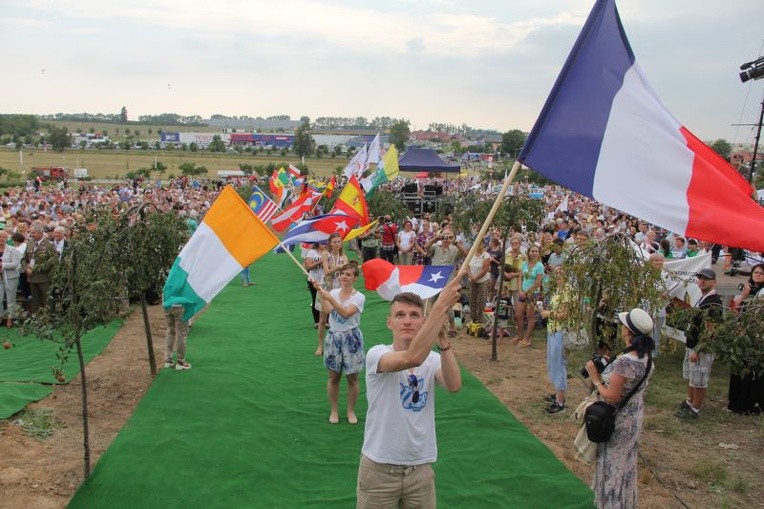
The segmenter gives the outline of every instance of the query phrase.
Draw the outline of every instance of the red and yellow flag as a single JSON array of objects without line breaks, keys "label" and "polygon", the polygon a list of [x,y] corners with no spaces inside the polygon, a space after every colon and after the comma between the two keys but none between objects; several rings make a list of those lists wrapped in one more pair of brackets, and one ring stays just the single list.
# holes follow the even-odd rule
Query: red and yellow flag
[{"label": "red and yellow flag", "polygon": [[338,197],[331,212],[329,213],[343,213],[358,220],[358,223],[362,226],[369,223],[369,217],[368,208],[363,191],[356,177],[352,176]]}]

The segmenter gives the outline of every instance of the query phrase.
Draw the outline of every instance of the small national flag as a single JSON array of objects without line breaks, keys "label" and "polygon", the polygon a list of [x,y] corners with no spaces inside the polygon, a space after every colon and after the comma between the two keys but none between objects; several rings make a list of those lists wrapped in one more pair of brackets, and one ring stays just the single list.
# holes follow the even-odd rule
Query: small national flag
[{"label": "small national flag", "polygon": [[305,213],[309,212],[313,206],[314,200],[318,198],[321,194],[309,190],[306,194],[300,197],[287,207],[279,214],[274,216],[271,220],[271,224],[274,230],[278,232],[284,231],[297,221],[301,220]]},{"label": "small national flag", "polygon": [[366,232],[370,230],[378,225],[378,220],[377,220],[364,226],[359,227],[352,230],[342,239],[346,242],[358,237]]},{"label": "small national flag", "polygon": [[391,181],[398,176],[399,172],[398,159],[398,152],[394,144],[385,154],[375,170],[375,172],[363,179],[361,183],[365,191],[367,197],[371,196],[381,184]]},{"label": "small national flag", "polygon": [[345,213],[354,220],[353,227],[356,224],[365,225],[369,223],[369,217],[368,208],[363,191],[356,177],[352,176],[338,197],[330,213]]},{"label": "small national flag", "polygon": [[764,209],[751,198],[751,187],[732,166],[677,121],[661,102],[639,66],[625,33],[614,0],[598,0],[588,18],[518,158],[525,165],[572,190],[684,236],[760,252],[764,251],[764,236],[752,233],[764,231]]},{"label": "small national flag", "polygon": [[367,156],[368,157],[367,145],[364,145],[363,148],[358,151],[347,165],[344,171],[344,176],[348,178],[355,176],[360,179],[362,175],[368,168]]},{"label": "small national flag", "polygon": [[277,206],[258,186],[254,185],[252,187],[252,194],[248,200],[248,204],[263,223],[267,223],[275,213],[279,210]]},{"label": "small national flag", "polygon": [[287,172],[292,182],[293,182],[301,177],[301,172],[298,168],[291,164],[289,164],[288,167]]},{"label": "small national flag", "polygon": [[381,259],[374,259],[364,262],[362,266],[366,289],[376,291],[385,300],[390,301],[398,294],[404,292],[412,292],[424,299],[435,296],[445,287],[454,268],[453,266],[395,265]]},{"label": "small national flag", "polygon": [[336,176],[333,175],[330,180],[329,182],[324,190],[324,195],[328,200],[332,197],[334,190],[336,186]]},{"label": "small national flag", "polygon": [[183,319],[188,320],[214,298],[223,287],[253,262],[268,252],[278,243],[278,239],[257,217],[252,210],[230,186],[226,185],[174,262],[163,289],[163,307],[168,308],[174,305],[182,305],[185,309]]},{"label": "small national flag", "polygon": [[275,201],[279,202],[280,206],[283,206],[287,196],[285,185],[290,181],[282,167],[277,170],[274,170],[269,180],[269,186],[275,200]]},{"label": "small national flag", "polygon": [[344,214],[327,214],[312,217],[299,222],[296,226],[288,231],[282,240],[283,246],[305,242],[325,242],[331,234],[337,233],[344,237],[350,231],[352,227],[350,218]]},{"label": "small national flag", "polygon": [[371,164],[379,164],[381,160],[382,154],[382,150],[380,142],[380,135],[378,132],[377,134],[369,146],[367,156],[367,168]]}]

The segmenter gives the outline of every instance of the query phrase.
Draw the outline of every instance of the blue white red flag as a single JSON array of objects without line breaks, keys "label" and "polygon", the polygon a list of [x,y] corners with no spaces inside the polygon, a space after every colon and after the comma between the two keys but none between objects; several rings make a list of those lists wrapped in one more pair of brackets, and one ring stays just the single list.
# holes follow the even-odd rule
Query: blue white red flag
[{"label": "blue white red flag", "polygon": [[333,233],[339,233],[343,238],[352,228],[352,221],[346,214],[326,214],[309,218],[299,222],[295,227],[288,231],[282,241],[284,246],[305,242],[313,243],[326,242],[329,236]]},{"label": "blue white red flag", "polygon": [[730,246],[743,247],[759,252],[764,251],[764,236],[752,233],[764,231],[764,210],[751,197],[751,187],[728,163],[679,123],[664,106],[646,79],[636,60],[623,28],[614,0],[598,0],[574,46],[518,159],[534,170],[575,191],[674,232],[681,232],[686,236]]},{"label": "blue white red flag", "polygon": [[262,222],[267,224],[271,218],[279,209],[275,202],[268,197],[258,186],[254,185],[252,187],[252,194],[247,202],[254,212]]},{"label": "blue white red flag", "polygon": [[385,300],[390,301],[398,294],[404,292],[412,292],[424,299],[437,295],[447,283],[454,268],[453,266],[395,265],[381,259],[374,259],[364,262],[362,266],[366,289],[376,291]]}]

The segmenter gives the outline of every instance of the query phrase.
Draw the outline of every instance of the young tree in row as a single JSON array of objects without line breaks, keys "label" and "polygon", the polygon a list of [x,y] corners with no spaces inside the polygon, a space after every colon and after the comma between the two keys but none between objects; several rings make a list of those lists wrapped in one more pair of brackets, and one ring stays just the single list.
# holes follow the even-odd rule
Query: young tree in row
[{"label": "young tree in row", "polygon": [[[90,452],[88,406],[88,382],[82,342],[85,332],[109,323],[125,313],[124,304],[131,294],[138,294],[143,305],[147,289],[160,288],[178,251],[184,240],[187,230],[182,220],[173,212],[154,212],[142,215],[143,210],[135,210],[115,218],[108,209],[91,212],[73,228],[71,237],[60,258],[54,257],[40,263],[40,270],[51,270],[53,291],[50,306],[41,310],[25,324],[24,330],[59,344],[59,368],[54,370],[57,379],[63,381],[63,367],[72,352],[76,353],[81,381],[81,405],[82,413],[84,478],[90,476]],[[153,347],[149,346],[151,360],[153,361]],[[150,340],[150,329],[146,336]]]}]

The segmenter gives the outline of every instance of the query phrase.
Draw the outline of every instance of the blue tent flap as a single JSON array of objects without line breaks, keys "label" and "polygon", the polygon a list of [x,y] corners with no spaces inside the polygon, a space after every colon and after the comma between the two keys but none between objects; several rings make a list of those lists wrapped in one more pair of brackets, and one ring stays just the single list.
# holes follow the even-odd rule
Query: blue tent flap
[{"label": "blue tent flap", "polygon": [[439,156],[435,150],[422,148],[412,148],[407,149],[405,153],[399,158],[399,167],[400,171],[438,173],[457,173],[461,171],[461,166],[447,163]]}]

